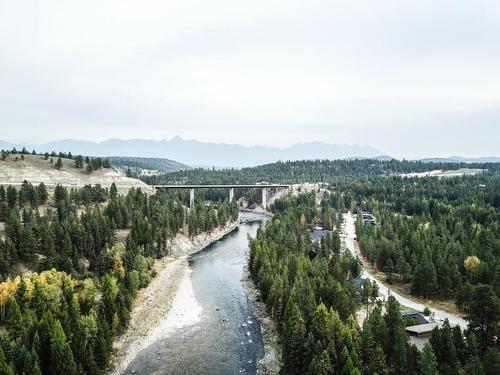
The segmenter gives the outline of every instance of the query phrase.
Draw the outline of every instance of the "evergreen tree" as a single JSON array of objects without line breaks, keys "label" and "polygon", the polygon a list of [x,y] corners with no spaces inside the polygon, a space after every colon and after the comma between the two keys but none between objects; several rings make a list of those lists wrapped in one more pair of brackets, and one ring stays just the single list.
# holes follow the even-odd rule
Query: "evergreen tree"
[{"label": "evergreen tree", "polygon": [[42,181],[37,187],[37,192],[40,203],[42,203],[42,204],[46,202],[48,197],[48,193],[45,185]]},{"label": "evergreen tree", "polygon": [[283,357],[285,361],[285,369],[291,374],[302,374],[306,371],[307,362],[304,355],[305,353],[306,328],[304,319],[292,296],[288,300],[284,316],[284,323],[283,334],[285,338],[284,343],[285,343]]},{"label": "evergreen tree", "polygon": [[435,328],[429,341],[432,346],[434,353],[436,357],[440,374],[448,375],[457,374],[459,366],[459,361],[456,353],[456,349],[454,343],[452,330],[447,319],[442,328],[440,329]]},{"label": "evergreen tree", "polygon": [[60,170],[63,166],[63,162],[61,158],[59,157],[56,162],[55,166],[57,170]]},{"label": "evergreen tree", "polygon": [[2,347],[0,345],[0,375],[14,375],[14,371],[13,369],[7,361]]},{"label": "evergreen tree", "polygon": [[12,340],[18,339],[23,340],[25,336],[25,327],[20,308],[16,300],[15,299],[11,299],[8,304],[7,309],[6,319],[8,324],[8,331],[9,335]]},{"label": "evergreen tree", "polygon": [[69,345],[65,334],[62,328],[60,320],[56,320],[51,333],[50,342],[50,351],[51,355],[50,364],[51,364],[50,369],[51,374],[58,374],[63,375],[72,374],[76,374],[77,367],[73,357],[73,354]]},{"label": "evergreen tree", "polygon": [[313,375],[331,375],[333,372],[333,370],[330,363],[330,359],[327,351],[323,350],[320,354],[316,355],[311,362],[308,370],[308,374]]},{"label": "evergreen tree", "polygon": [[115,199],[118,195],[117,187],[116,186],[114,182],[111,184],[110,191],[110,197],[111,199]]},{"label": "evergreen tree", "polygon": [[399,303],[397,301],[393,296],[389,295],[387,305],[386,307],[387,311],[384,318],[387,328],[387,333],[388,339],[386,343],[386,349],[387,361],[391,369],[391,373],[400,374],[406,372],[406,362],[407,342],[408,338],[404,328],[404,323],[401,316]]},{"label": "evergreen tree", "polygon": [[490,347],[486,349],[484,356],[484,373],[487,375],[494,375],[500,373],[500,350],[496,347]]},{"label": "evergreen tree", "polygon": [[35,258],[36,242],[35,235],[32,226],[29,224],[23,226],[21,230],[21,234],[19,242],[19,254],[22,260],[30,263],[34,262]]},{"label": "evergreen tree", "polygon": [[467,318],[469,321],[469,326],[475,333],[479,340],[481,352],[494,343],[495,339],[499,335],[498,323],[500,319],[500,300],[494,292],[492,286],[479,284],[473,288],[472,297]]},{"label": "evergreen tree", "polygon": [[436,358],[433,351],[432,347],[430,343],[426,343],[422,351],[421,357],[418,363],[420,374],[425,375],[439,375],[439,373]]},{"label": "evergreen tree", "polygon": [[6,200],[8,208],[12,209],[13,208],[16,206],[17,200],[17,192],[16,188],[10,185],[7,187],[6,194]]}]

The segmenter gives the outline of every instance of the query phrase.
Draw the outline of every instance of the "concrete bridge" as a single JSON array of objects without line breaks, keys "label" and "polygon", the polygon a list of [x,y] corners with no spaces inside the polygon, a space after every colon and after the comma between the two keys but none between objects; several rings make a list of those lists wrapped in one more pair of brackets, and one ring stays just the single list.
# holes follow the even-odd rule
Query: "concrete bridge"
[{"label": "concrete bridge", "polygon": [[234,199],[234,189],[262,189],[262,204],[263,208],[267,208],[267,189],[272,188],[289,188],[289,185],[281,184],[215,184],[201,184],[197,185],[193,184],[186,185],[174,184],[168,185],[153,185],[152,187],[155,189],[190,189],[190,207],[194,206],[194,195],[195,189],[214,189],[225,188],[229,189],[229,200],[231,203]]}]

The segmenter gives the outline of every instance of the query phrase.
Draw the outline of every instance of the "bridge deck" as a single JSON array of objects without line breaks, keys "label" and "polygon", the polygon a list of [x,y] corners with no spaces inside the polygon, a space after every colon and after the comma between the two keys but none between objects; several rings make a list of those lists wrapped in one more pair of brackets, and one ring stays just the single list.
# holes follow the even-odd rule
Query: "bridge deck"
[{"label": "bridge deck", "polygon": [[208,188],[287,188],[291,185],[279,184],[270,184],[266,185],[262,184],[261,185],[257,184],[202,184],[198,185],[192,184],[187,185],[175,184],[169,184],[167,185],[152,185],[152,187],[156,189],[160,188],[175,189],[185,189]]}]

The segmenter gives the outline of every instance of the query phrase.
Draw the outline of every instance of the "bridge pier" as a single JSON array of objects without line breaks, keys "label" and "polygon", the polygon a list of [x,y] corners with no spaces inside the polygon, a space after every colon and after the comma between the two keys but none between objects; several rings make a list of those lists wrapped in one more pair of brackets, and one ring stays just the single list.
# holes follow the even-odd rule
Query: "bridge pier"
[{"label": "bridge pier", "polygon": [[194,190],[196,189],[192,188],[190,190],[190,199],[189,201],[190,207],[191,209],[194,205]]},{"label": "bridge pier", "polygon": [[265,209],[267,209],[267,188],[263,188],[262,191],[262,207]]},{"label": "bridge pier", "polygon": [[200,185],[190,184],[183,185],[179,184],[172,184],[168,185],[153,185],[154,190],[161,189],[190,189],[189,200],[189,206],[190,208],[194,207],[195,201],[195,189],[199,188],[208,189],[212,188],[217,189],[225,188],[229,189],[229,201],[231,202],[235,200],[234,189],[262,189],[262,206],[265,210],[268,206],[268,198],[267,200],[268,189],[277,188],[289,188],[289,185],[279,184],[270,184],[266,185],[258,184],[198,184]]}]

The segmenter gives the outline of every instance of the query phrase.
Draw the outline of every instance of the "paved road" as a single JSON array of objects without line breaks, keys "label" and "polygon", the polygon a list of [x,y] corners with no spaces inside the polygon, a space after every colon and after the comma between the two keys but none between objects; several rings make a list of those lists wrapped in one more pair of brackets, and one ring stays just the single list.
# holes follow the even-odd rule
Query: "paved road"
[{"label": "paved road", "polygon": [[[365,270],[363,270],[362,277],[376,282],[379,288],[379,294],[386,300],[389,293],[396,298],[399,303],[408,307],[422,312],[425,306],[412,300],[406,298],[393,291],[380,281],[374,277]],[[344,215],[344,222],[343,226],[344,238],[346,248],[356,257],[354,246],[355,230],[355,217],[349,212]],[[433,312],[436,321],[442,323],[446,317],[452,326],[459,325],[463,331],[467,326],[467,321],[453,314],[448,313],[438,309],[430,308],[431,312]]]}]

